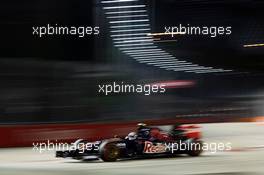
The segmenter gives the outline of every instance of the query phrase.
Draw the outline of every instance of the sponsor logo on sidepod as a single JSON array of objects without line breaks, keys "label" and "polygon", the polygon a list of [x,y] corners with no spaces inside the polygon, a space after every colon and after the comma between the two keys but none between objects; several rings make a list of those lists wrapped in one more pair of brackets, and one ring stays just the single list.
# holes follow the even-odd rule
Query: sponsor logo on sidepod
[{"label": "sponsor logo on sidepod", "polygon": [[155,145],[151,142],[147,141],[145,142],[144,151],[142,152],[147,153],[162,153],[166,152],[166,146],[164,144],[160,143],[158,143]]}]

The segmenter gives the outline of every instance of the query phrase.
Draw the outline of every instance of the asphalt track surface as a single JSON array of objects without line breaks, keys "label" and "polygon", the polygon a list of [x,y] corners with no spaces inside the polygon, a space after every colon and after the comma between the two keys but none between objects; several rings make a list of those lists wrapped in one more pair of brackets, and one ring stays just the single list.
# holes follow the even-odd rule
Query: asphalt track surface
[{"label": "asphalt track surface", "polygon": [[74,174],[83,175],[136,175],[134,174],[143,175],[149,174],[156,175],[187,175],[192,174],[207,175],[211,174],[216,175],[259,175],[264,174],[264,124],[258,123],[231,123],[227,124],[210,124],[202,125],[203,134],[205,143],[222,142],[232,142],[232,151],[219,151],[215,153],[207,151],[200,157],[192,158],[184,155],[171,158],[162,158],[134,160],[127,160],[110,163],[99,161],[86,162],[68,159],[58,159],[54,157],[54,152],[49,152],[39,153],[28,148],[0,149],[0,175],[76,175]]}]

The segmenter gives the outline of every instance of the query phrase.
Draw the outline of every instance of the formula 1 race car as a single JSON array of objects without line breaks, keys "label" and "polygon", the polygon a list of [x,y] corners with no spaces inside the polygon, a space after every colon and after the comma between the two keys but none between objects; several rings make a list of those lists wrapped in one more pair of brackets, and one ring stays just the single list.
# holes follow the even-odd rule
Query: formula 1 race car
[{"label": "formula 1 race car", "polygon": [[97,160],[101,159],[107,162],[112,162],[121,159],[126,159],[147,158],[157,156],[172,156],[180,154],[186,154],[192,156],[198,156],[202,153],[203,149],[202,150],[203,144],[201,140],[201,134],[199,130],[196,130],[200,127],[193,125],[179,125],[175,126],[155,126],[149,127],[144,126],[140,128],[135,132],[131,132],[125,138],[116,137],[100,141],[92,142],[82,139],[77,140],[73,145],[70,150],[56,151],[56,157],[67,158],[71,158],[79,160]]}]

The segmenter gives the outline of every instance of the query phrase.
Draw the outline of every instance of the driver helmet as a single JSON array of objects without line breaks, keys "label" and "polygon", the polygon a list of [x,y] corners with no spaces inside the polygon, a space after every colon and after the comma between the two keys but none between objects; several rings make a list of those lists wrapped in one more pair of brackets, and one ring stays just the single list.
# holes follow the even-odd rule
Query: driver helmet
[{"label": "driver helmet", "polygon": [[147,125],[144,123],[138,123],[137,125],[139,130],[140,129],[145,128]]}]

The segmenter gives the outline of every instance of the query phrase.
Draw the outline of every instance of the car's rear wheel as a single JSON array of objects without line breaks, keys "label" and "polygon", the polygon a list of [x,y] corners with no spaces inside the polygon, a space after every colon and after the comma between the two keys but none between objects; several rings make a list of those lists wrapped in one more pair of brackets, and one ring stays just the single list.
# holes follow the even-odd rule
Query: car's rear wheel
[{"label": "car's rear wheel", "polygon": [[203,142],[199,140],[196,140],[192,141],[190,144],[189,142],[190,146],[189,148],[190,148],[187,152],[188,155],[194,157],[196,157],[200,155],[203,151]]},{"label": "car's rear wheel", "polygon": [[107,162],[113,162],[117,160],[120,156],[120,151],[118,147],[117,147],[115,143],[107,143],[104,147],[102,153],[101,151],[101,156],[102,160],[103,160]]}]

